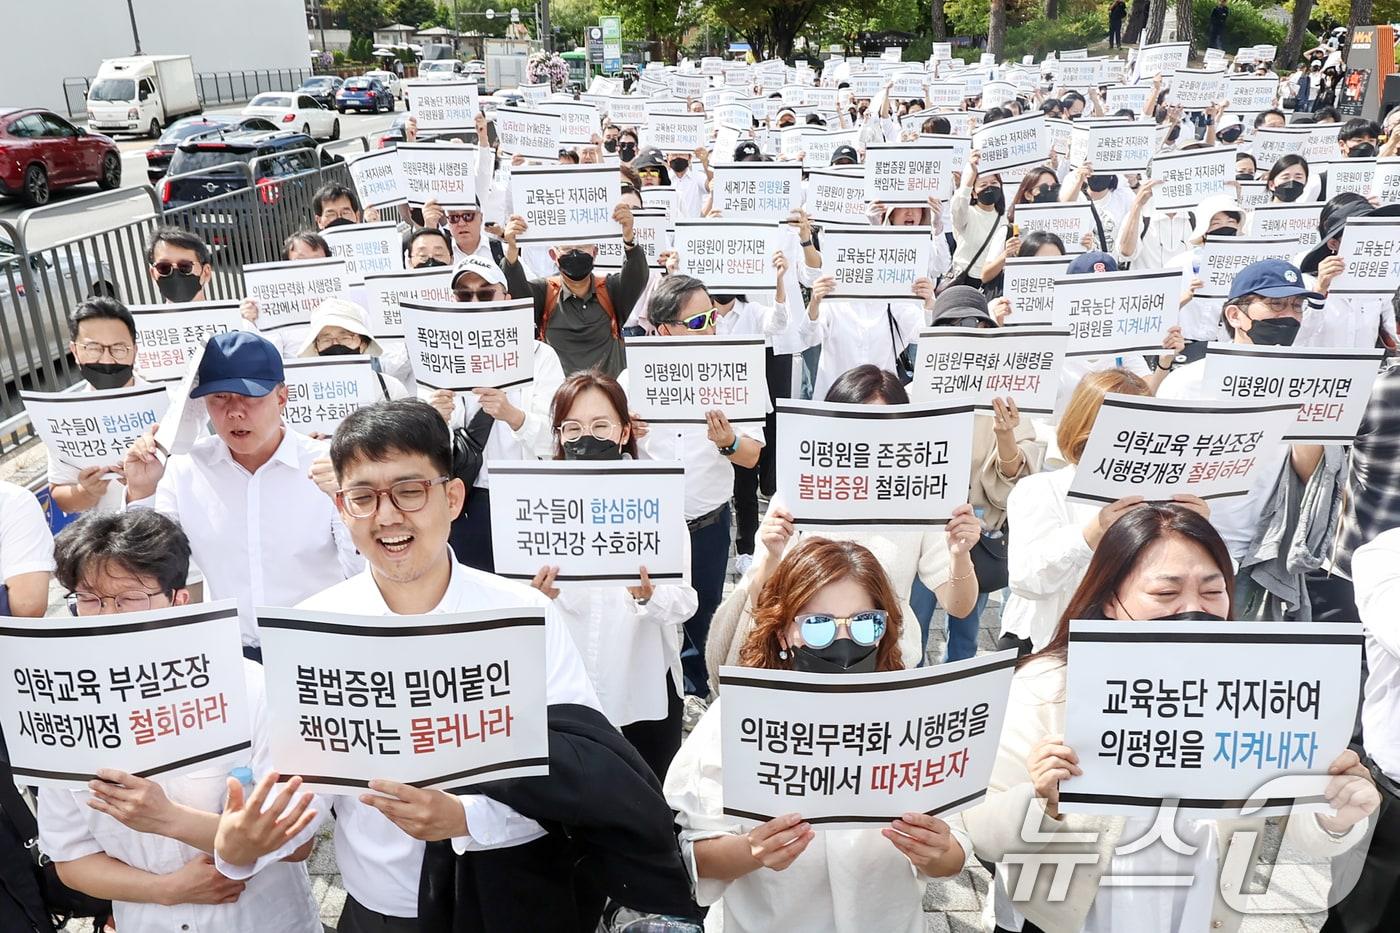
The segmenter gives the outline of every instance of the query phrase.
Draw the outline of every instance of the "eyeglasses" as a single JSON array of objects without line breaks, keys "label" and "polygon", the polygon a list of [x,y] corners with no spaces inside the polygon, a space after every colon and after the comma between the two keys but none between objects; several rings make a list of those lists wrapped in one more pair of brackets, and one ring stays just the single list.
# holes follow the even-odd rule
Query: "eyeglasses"
[{"label": "eyeglasses", "polygon": [[367,486],[357,486],[341,489],[336,494],[337,504],[353,518],[366,518],[373,516],[378,509],[381,497],[387,495],[395,508],[402,513],[417,512],[425,507],[430,487],[450,482],[450,477],[440,476],[429,480],[416,479],[399,481],[386,488],[379,488]]},{"label": "eyeglasses", "polygon": [[557,430],[561,440],[565,442],[571,442],[579,440],[585,432],[599,440],[610,440],[610,433],[619,426],[617,422],[610,419],[598,418],[590,422],[586,427],[581,422],[573,420],[562,421]]},{"label": "eyeglasses", "polygon": [[128,591],[115,596],[103,596],[79,591],[67,594],[66,599],[70,611],[78,615],[98,615],[108,603],[113,605],[117,612],[136,612],[148,610],[151,606],[151,599],[163,595],[169,595],[173,600],[173,591],[162,590],[152,593],[141,591]]},{"label": "eyeglasses", "polygon": [[165,278],[177,271],[183,275],[191,275],[202,263],[189,260],[181,260],[176,262],[166,261],[154,262],[151,267],[156,273],[158,277]]},{"label": "eyeglasses", "polygon": [[712,307],[705,312],[688,317],[680,319],[680,323],[688,329],[697,331],[712,327],[714,323],[714,319],[717,309]]},{"label": "eyeglasses", "polygon": [[1265,305],[1272,313],[1277,315],[1290,313],[1301,314],[1304,308],[1305,301],[1302,297],[1270,298],[1259,296],[1254,296],[1253,301]]},{"label": "eyeglasses", "polygon": [[85,341],[77,345],[80,356],[93,359],[100,359],[104,353],[109,354],[114,361],[120,363],[129,361],[134,353],[134,347],[130,344],[123,343],[113,344],[105,344],[94,341]]},{"label": "eyeglasses", "polygon": [[796,617],[804,643],[809,647],[818,649],[828,647],[837,637],[839,627],[844,627],[853,641],[860,645],[869,646],[878,643],[887,628],[888,612],[883,610],[868,610],[844,618],[818,613],[803,614]]},{"label": "eyeglasses", "polygon": [[449,224],[469,224],[475,222],[478,216],[478,212],[472,211],[466,212],[450,212],[446,215]]},{"label": "eyeglasses", "polygon": [[499,294],[497,286],[488,286],[476,289],[466,288],[453,288],[454,298],[459,302],[489,302],[498,300]]},{"label": "eyeglasses", "polygon": [[337,345],[351,348],[357,350],[361,348],[365,338],[358,334],[347,333],[339,335],[330,335],[318,336],[314,345],[317,351],[321,351]]}]

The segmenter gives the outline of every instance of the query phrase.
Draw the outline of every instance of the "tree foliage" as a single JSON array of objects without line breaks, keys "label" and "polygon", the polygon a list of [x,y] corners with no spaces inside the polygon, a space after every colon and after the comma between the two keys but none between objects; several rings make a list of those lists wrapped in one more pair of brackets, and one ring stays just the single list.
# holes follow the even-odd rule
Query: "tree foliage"
[{"label": "tree foliage", "polygon": [[372,40],[373,32],[380,27],[390,22],[386,17],[385,5],[379,0],[323,0],[323,6],[344,19],[353,38],[362,38]]},{"label": "tree foliage", "polygon": [[437,7],[433,0],[390,0],[385,6],[385,14],[387,19],[394,23],[410,25],[416,27],[422,27],[428,21],[434,18],[437,11]]}]

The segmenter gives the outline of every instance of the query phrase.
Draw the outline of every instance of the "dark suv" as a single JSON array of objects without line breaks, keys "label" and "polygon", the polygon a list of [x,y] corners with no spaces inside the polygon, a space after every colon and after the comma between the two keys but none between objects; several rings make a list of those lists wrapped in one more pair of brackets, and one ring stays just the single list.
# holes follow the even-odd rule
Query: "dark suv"
[{"label": "dark suv", "polygon": [[216,137],[198,138],[178,146],[171,160],[167,176],[161,188],[162,202],[167,210],[219,196],[246,187],[249,178],[240,166],[249,166],[254,172],[253,183],[268,197],[274,197],[276,179],[313,170],[318,166],[315,140],[298,132],[248,131],[222,134]]}]

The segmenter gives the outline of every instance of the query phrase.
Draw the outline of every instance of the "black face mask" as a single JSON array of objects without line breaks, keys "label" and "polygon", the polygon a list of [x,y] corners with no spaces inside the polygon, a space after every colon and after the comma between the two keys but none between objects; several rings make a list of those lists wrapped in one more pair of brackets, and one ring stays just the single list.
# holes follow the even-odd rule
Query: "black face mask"
[{"label": "black face mask", "polygon": [[1300,320],[1290,317],[1278,317],[1263,319],[1251,319],[1251,326],[1247,333],[1250,340],[1254,345],[1279,346],[1291,346],[1296,338],[1301,324]]},{"label": "black face mask", "polygon": [[1217,137],[1221,142],[1232,143],[1239,139],[1242,133],[1242,129],[1237,127],[1232,127],[1217,132]]},{"label": "black face mask", "polygon": [[604,150],[608,152],[616,152],[618,148],[618,140],[614,138],[615,139],[610,139],[604,140],[603,145]]},{"label": "black face mask", "polygon": [[624,144],[619,143],[617,147],[617,151],[620,157],[624,161],[630,161],[635,157],[637,149],[635,144],[628,143]]},{"label": "black face mask", "polygon": [[623,460],[623,451],[620,445],[610,440],[601,440],[590,435],[585,435],[576,440],[563,442],[562,447],[565,460]]},{"label": "black face mask", "polygon": [[1290,203],[1299,199],[1303,193],[1305,186],[1303,182],[1295,181],[1289,181],[1276,186],[1274,191],[1275,196],[1281,201]]},{"label": "black face mask", "polygon": [[1120,601],[1119,605],[1123,610],[1128,620],[1135,621],[1197,621],[1224,622],[1225,620],[1221,617],[1203,610],[1192,610],[1140,620],[1136,619],[1128,614]]},{"label": "black face mask", "polygon": [[123,387],[131,380],[133,373],[133,365],[129,364],[105,363],[94,363],[90,364],[80,364],[80,372],[90,385],[95,389],[103,390]]},{"label": "black face mask", "polygon": [[585,280],[592,272],[594,267],[594,257],[588,253],[581,250],[574,249],[563,253],[558,259],[557,263],[561,273],[568,278],[575,281]]},{"label": "black face mask", "polygon": [[711,297],[716,305],[726,305],[733,301],[737,300],[739,296],[728,294],[712,294]]},{"label": "black face mask", "polygon": [[1059,201],[1060,189],[1059,184],[1047,184],[1041,185],[1036,188],[1032,199],[1033,203],[1051,203]]},{"label": "black face mask", "polygon": [[318,355],[323,357],[334,356],[360,355],[360,351],[341,344],[334,344],[326,348],[318,351]]},{"label": "black face mask", "polygon": [[670,163],[670,167],[679,174],[683,173],[689,168],[689,160],[685,159],[675,159]]},{"label": "black face mask", "polygon": [[341,226],[349,225],[353,225],[356,223],[353,219],[341,217],[338,217],[326,224],[322,229],[328,229]]},{"label": "black face mask", "polygon": [[840,637],[824,648],[815,649],[805,645],[791,649],[794,670],[803,672],[828,674],[853,673],[871,673],[876,670],[878,641],[875,645],[861,645],[849,638]]},{"label": "black face mask", "polygon": [[1211,237],[1234,236],[1238,235],[1238,229],[1233,227],[1225,226],[1209,229],[1206,234]]},{"label": "black face mask", "polygon": [[415,264],[412,268],[423,268],[446,267],[449,263],[435,257],[428,257]]},{"label": "black face mask", "polygon": [[1349,158],[1371,158],[1377,156],[1377,150],[1375,145],[1368,142],[1365,142],[1354,145],[1347,154]]},{"label": "black face mask", "polygon": [[1092,175],[1087,182],[1087,186],[1091,191],[1098,192],[1106,191],[1116,187],[1116,177],[1111,175]]},{"label": "black face mask", "polygon": [[1237,172],[1236,179],[1240,181],[1252,181],[1256,179],[1253,172]]},{"label": "black face mask", "polygon": [[186,274],[176,271],[157,280],[157,287],[163,299],[168,302],[181,303],[192,301],[202,288],[202,283],[199,276],[193,273]]},{"label": "black face mask", "polygon": [[996,187],[988,187],[977,193],[976,198],[977,202],[984,206],[996,206],[1000,204],[1003,196],[1001,190]]}]

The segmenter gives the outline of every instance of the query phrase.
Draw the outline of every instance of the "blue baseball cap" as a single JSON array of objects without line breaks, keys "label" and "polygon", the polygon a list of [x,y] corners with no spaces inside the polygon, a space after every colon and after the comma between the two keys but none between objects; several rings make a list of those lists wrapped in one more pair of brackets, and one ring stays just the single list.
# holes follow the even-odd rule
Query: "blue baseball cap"
[{"label": "blue baseball cap", "polygon": [[1066,274],[1076,274],[1114,272],[1118,271],[1117,261],[1108,253],[1097,250],[1092,250],[1080,254],[1071,261],[1066,270]]},{"label": "blue baseball cap", "polygon": [[1251,294],[1269,298],[1278,298],[1300,296],[1321,301],[1324,296],[1308,290],[1304,284],[1303,276],[1297,267],[1282,259],[1267,259],[1255,262],[1242,269],[1234,276],[1227,301],[1233,301],[1244,295]]},{"label": "blue baseball cap", "polygon": [[190,393],[190,397],[197,398],[217,393],[229,393],[253,397],[265,396],[285,380],[281,355],[273,344],[257,334],[245,331],[216,334],[207,343],[199,367],[195,386]]}]

